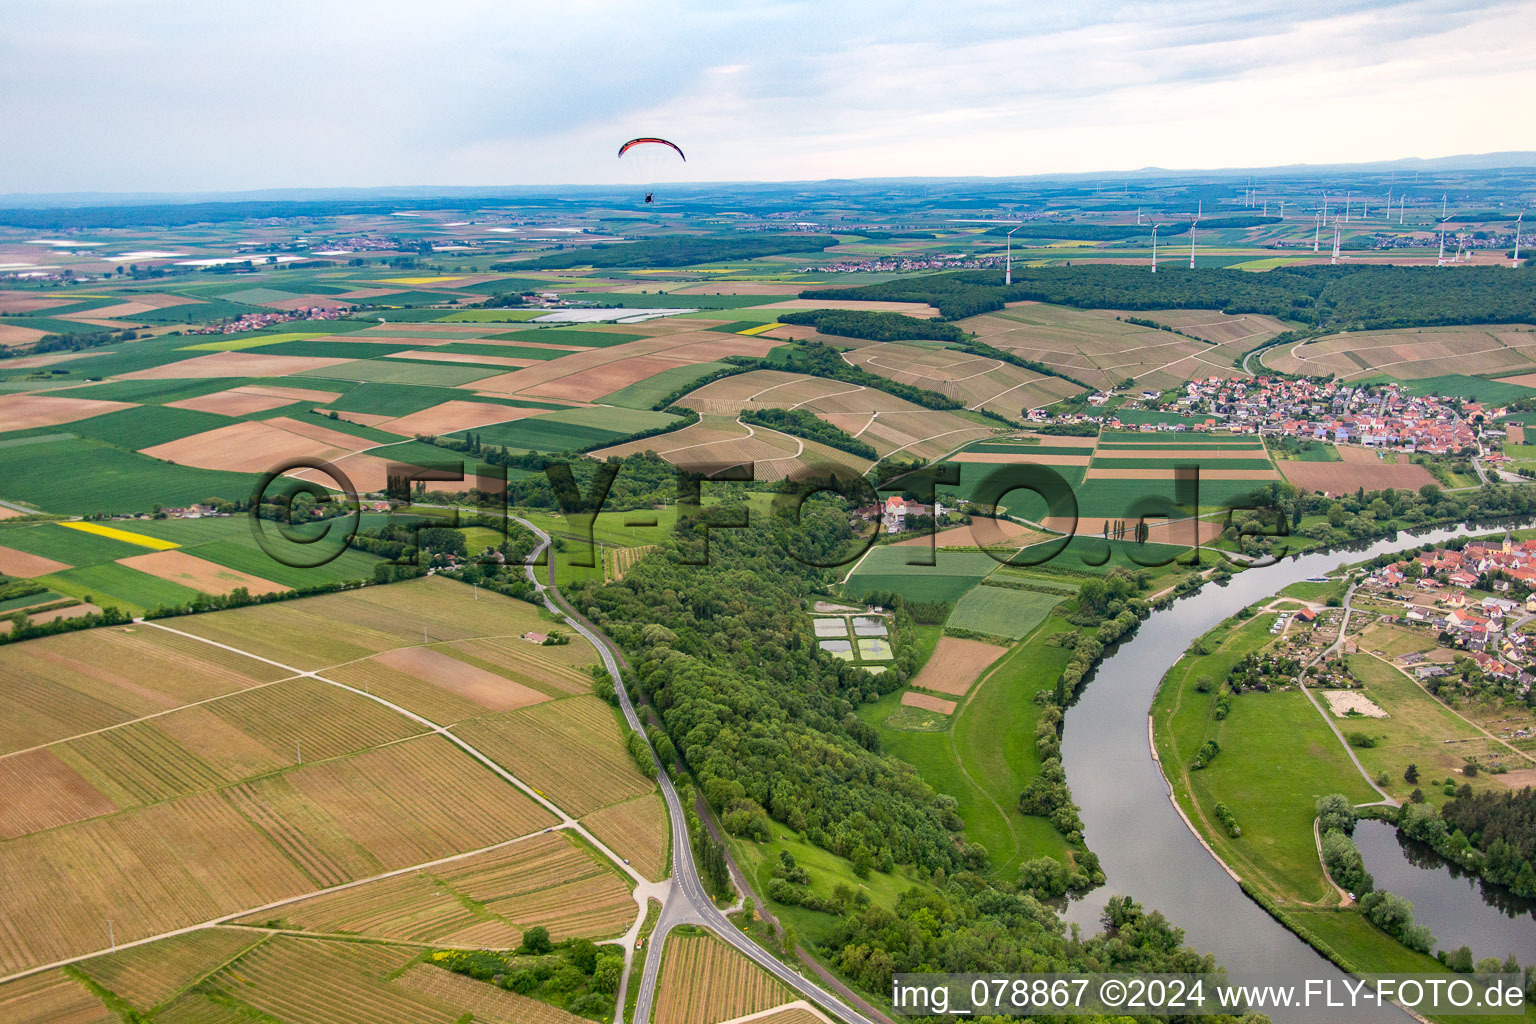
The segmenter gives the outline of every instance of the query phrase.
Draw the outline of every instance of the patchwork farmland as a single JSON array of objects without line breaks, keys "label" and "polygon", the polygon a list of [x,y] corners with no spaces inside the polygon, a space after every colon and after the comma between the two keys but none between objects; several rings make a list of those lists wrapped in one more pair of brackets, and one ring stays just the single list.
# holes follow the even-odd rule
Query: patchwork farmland
[{"label": "patchwork farmland", "polygon": [[[608,705],[571,691],[574,666],[592,662],[592,649],[534,647],[519,637],[540,615],[528,605],[439,578],[311,598],[298,616],[290,603],[95,630],[0,647],[5,712],[0,721],[0,779],[26,798],[10,802],[0,816],[0,862],[12,883],[0,915],[0,974],[101,950],[100,922],[111,919],[119,944],[251,913],[253,926],[290,914],[305,926],[402,940],[515,946],[522,931],[539,923],[558,935],[610,936],[625,930],[637,912],[624,869],[564,832],[539,834],[560,821],[534,794],[574,803],[567,813],[586,816],[613,807],[597,824],[624,830],[624,846],[653,872],[660,871],[666,819],[651,782],[633,768]],[[501,737],[506,746],[488,752],[511,772],[534,771],[523,792],[424,720],[396,710],[373,687],[405,689],[422,711],[458,710],[463,734]],[[561,731],[564,739],[525,761],[528,740]],[[324,889],[363,882],[328,896]]]},{"label": "patchwork farmland", "polygon": [[1047,406],[1084,390],[1072,382],[1056,376],[1031,371],[994,358],[973,355],[934,344],[863,342],[847,338],[843,343],[855,346],[844,357],[852,365],[902,384],[910,384],[961,401],[967,409],[992,411],[1017,419],[1023,411]]},{"label": "patchwork farmland", "polygon": [[[1158,391],[1197,377],[1240,376],[1241,356],[1287,328],[1280,320],[1256,315],[1229,317],[1215,311],[1158,311],[1123,313],[1107,310],[1087,310],[1029,302],[1011,304],[1004,310],[961,321],[959,325],[977,334],[980,341],[1034,360],[1100,389],[1110,389],[1131,378],[1137,386]],[[1151,321],[1174,329],[1177,333],[1130,322],[1131,318]]]},{"label": "patchwork farmland", "polygon": [[1337,375],[1341,380],[1354,381],[1379,375],[1409,381],[1448,375],[1478,375],[1500,377],[1523,375],[1536,371],[1536,329],[1529,325],[1502,325],[1424,328],[1396,330],[1357,331],[1279,347],[1264,354],[1264,364],[1282,372],[1320,376]]}]

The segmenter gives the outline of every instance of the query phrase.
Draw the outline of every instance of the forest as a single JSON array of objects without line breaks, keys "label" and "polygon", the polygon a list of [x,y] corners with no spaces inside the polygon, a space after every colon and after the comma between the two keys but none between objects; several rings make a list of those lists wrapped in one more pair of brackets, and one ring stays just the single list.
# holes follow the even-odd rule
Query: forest
[{"label": "forest", "polygon": [[665,268],[735,260],[743,260],[788,253],[820,251],[837,244],[838,240],[830,235],[792,234],[719,234],[704,236],[667,236],[617,244],[600,243],[588,246],[577,246],[530,260],[491,265],[491,269],[517,271],[567,268],[587,265],[614,268]]},{"label": "forest", "polygon": [[1140,310],[1186,308],[1219,309],[1227,313],[1258,313],[1299,321],[1324,331],[1391,328],[1406,326],[1528,322],[1536,318],[1536,268],[1339,267],[1327,266],[1282,267],[1262,274],[1235,273],[1224,269],[1190,269],[1167,264],[1155,276],[1142,267],[1099,264],[1093,265],[1014,268],[1014,284],[1004,287],[995,272],[965,271],[905,277],[849,289],[806,289],[799,294],[806,299],[921,301],[935,305],[947,321],[1001,309],[1008,302],[1032,300],[1076,307]]},{"label": "forest", "polygon": [[1529,787],[1508,793],[1476,792],[1465,785],[1437,811],[1429,804],[1409,804],[1402,809],[1398,823],[1404,835],[1430,845],[1438,854],[1526,899],[1536,897],[1536,789]]},{"label": "forest", "polygon": [[[796,560],[846,545],[852,535],[845,508],[826,501],[808,501],[801,522],[778,512],[760,529],[710,531],[710,565],[683,565],[677,557],[698,549],[693,528],[685,528],[616,582],[567,587],[570,602],[617,641],[635,667],[632,686],[657,710],[696,787],[724,820],[754,821],[764,814],[856,865],[905,866],[919,881],[890,910],[855,900],[817,907],[843,917],[819,952],[866,992],[886,993],[897,971],[1213,971],[1215,960],[1184,947],[1182,932],[1123,896],[1111,899],[1098,937],[1067,936],[1056,914],[1030,894],[1024,882],[985,876],[986,852],[964,841],[953,799],[935,793],[908,764],[880,752],[877,735],[852,715],[869,675],[820,652],[807,626],[810,600],[833,581],[833,574]],[[799,896],[789,867],[774,880],[785,896]],[[900,687],[904,671],[893,666],[879,685]]]},{"label": "forest", "polygon": [[871,445],[854,437],[832,424],[804,409],[787,410],[782,408],[755,409],[749,408],[742,411],[739,418],[742,422],[762,426],[823,444],[873,461],[879,458],[877,450]]},{"label": "forest", "polygon": [[928,340],[959,342],[966,340],[966,332],[951,324],[889,312],[829,309],[784,312],[776,317],[781,323],[811,326],[824,334],[881,341]]}]

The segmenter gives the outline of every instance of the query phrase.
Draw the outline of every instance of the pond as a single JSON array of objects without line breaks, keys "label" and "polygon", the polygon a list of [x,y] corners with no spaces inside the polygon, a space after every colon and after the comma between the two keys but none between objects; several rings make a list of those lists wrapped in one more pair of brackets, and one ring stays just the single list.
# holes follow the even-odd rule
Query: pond
[{"label": "pond", "polygon": [[1393,824],[1377,820],[1361,820],[1356,827],[1354,839],[1378,889],[1390,891],[1413,903],[1415,923],[1427,926],[1435,936],[1437,949],[1453,950],[1466,944],[1477,958],[1492,956],[1502,959],[1512,953],[1525,963],[1536,949],[1536,900],[1520,898],[1506,889],[1486,883],[1435,853],[1429,846],[1400,835]]},{"label": "pond", "polygon": [[[1242,607],[1272,595],[1289,585],[1377,555],[1495,529],[1492,525],[1471,530],[1461,526],[1413,534],[1405,533],[1351,550],[1302,554],[1267,567],[1244,570],[1225,585],[1210,585],[1152,616],[1096,670],[1077,701],[1066,711],[1063,735],[1063,762],[1075,801],[1080,805],[1087,844],[1100,858],[1108,883],[1067,907],[1066,919],[1094,932],[1107,898],[1127,893],[1149,909],[1159,910],[1185,932],[1188,944],[1213,953],[1235,976],[1266,972],[1296,978],[1343,978],[1340,971],[1250,900],[1190,831],[1170,801],[1168,784],[1150,753],[1148,711],[1160,680],[1196,638]],[[1398,1010],[1352,1012],[1350,1021],[1408,1019]],[[1274,1021],[1301,1020],[1306,1016],[1271,1011]]]}]

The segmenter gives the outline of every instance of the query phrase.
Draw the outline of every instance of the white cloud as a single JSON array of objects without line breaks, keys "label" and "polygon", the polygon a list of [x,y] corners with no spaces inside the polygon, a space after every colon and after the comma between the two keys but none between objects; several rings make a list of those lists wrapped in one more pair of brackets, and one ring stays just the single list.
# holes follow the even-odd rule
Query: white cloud
[{"label": "white cloud", "polygon": [[86,0],[68,5],[8,5],[0,51],[0,191],[215,189],[334,185],[601,182],[623,178],[612,157],[618,140],[640,133],[675,137],[689,151],[688,174],[701,179],[762,179],[908,175],[998,175],[1125,168],[1246,166],[1536,148],[1536,122],[1510,113],[1536,80],[1536,56],[1524,44],[1536,29],[1536,4],[1444,0],[1368,3],[1357,0],[1263,0],[1238,7],[1216,0],[1050,5],[892,2],[712,4],[682,0],[638,6],[575,0],[553,5],[277,1],[260,7],[172,0]]}]

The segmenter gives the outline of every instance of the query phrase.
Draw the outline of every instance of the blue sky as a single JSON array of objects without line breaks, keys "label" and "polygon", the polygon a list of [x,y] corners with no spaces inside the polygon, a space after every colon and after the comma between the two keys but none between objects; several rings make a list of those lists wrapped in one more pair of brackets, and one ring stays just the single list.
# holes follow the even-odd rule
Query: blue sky
[{"label": "blue sky", "polygon": [[1536,85],[1536,2],[1166,1],[1140,3],[782,2],[533,3],[369,0],[73,0],[67,3],[0,2],[0,192],[165,191],[358,185],[492,185],[624,181],[614,150],[625,137],[652,133],[676,139],[689,153],[688,180],[757,180],[900,175],[1002,175],[1163,167],[1190,168],[1341,162],[1536,148],[1536,119],[1523,112]]}]

